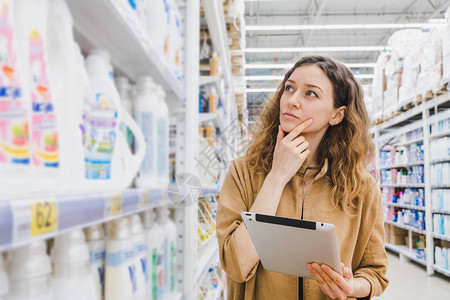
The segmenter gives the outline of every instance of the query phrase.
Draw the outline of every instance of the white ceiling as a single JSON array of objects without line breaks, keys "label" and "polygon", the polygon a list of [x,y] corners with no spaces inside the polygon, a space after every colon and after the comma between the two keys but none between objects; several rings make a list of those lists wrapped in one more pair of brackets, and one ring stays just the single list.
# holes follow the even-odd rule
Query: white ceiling
[{"label": "white ceiling", "polygon": [[[362,0],[357,1],[351,0],[301,0],[293,1],[277,0],[255,1],[245,0],[245,20],[247,25],[288,25],[311,24],[340,24],[421,23],[426,22],[431,18],[443,18],[445,10],[450,4],[449,0],[376,0],[372,1]],[[298,31],[247,31],[246,38],[246,48],[306,47],[361,46],[385,46],[389,38],[395,30],[389,29],[365,29],[353,30],[320,30]],[[306,53],[246,53],[246,63],[279,63],[292,63]],[[356,52],[348,51],[346,52],[338,52],[320,53],[351,63],[374,63],[379,55],[377,51]],[[283,74],[284,70],[246,69],[246,75],[276,75]],[[268,95],[249,93],[248,98],[249,110]],[[264,82],[252,81],[247,83],[248,88],[277,86],[277,82]],[[358,70],[353,71],[357,73],[373,73],[373,68]]]}]

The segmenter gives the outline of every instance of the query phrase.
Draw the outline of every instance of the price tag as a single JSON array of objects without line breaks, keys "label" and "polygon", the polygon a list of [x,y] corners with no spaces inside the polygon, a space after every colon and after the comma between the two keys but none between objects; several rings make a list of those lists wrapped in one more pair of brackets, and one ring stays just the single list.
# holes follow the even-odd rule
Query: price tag
[{"label": "price tag", "polygon": [[55,199],[44,199],[46,200],[32,201],[31,204],[31,236],[35,236],[44,234],[55,231],[57,230],[58,216],[58,212],[57,205]]},{"label": "price tag", "polygon": [[116,216],[122,214],[123,204],[123,199],[121,194],[119,193],[111,195],[111,203],[110,216]]},{"label": "price tag", "polygon": [[141,204],[140,202],[141,209],[145,209],[148,208],[149,204],[149,194],[148,190],[145,190],[141,192]]}]

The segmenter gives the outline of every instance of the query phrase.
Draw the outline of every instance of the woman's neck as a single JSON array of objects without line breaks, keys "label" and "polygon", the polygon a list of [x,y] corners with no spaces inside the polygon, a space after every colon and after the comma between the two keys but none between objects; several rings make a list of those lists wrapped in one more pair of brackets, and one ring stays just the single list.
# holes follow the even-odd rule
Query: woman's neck
[{"label": "woman's neck", "polygon": [[310,133],[306,133],[302,134],[309,143],[308,149],[311,151],[309,156],[310,156],[309,164],[308,167],[318,167],[322,162],[319,161],[319,154],[318,149],[326,130],[322,133],[320,132]]}]

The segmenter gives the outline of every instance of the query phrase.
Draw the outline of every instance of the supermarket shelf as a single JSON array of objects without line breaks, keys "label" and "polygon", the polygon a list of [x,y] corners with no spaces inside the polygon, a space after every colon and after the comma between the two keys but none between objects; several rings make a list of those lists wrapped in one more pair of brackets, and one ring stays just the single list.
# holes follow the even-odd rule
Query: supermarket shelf
[{"label": "supermarket shelf", "polygon": [[199,84],[200,86],[210,84],[214,84],[216,88],[219,98],[222,102],[225,101],[225,96],[224,92],[220,83],[221,78],[220,78],[216,76],[200,76],[199,79]]},{"label": "supermarket shelf", "polygon": [[450,162],[450,157],[446,157],[448,158],[443,158],[435,160],[431,160],[431,162],[429,163],[434,164],[441,163]]},{"label": "supermarket shelf", "polygon": [[433,134],[432,135],[431,134],[429,138],[432,139],[436,139],[450,135],[450,131],[445,131],[445,132]]},{"label": "supermarket shelf", "polygon": [[443,234],[432,233],[433,238],[442,240],[449,241],[450,243],[450,236],[442,235]]},{"label": "supermarket shelf", "polygon": [[215,231],[200,249],[198,253],[197,267],[196,274],[196,281],[198,285],[202,279],[208,270],[208,267],[213,263],[214,259],[218,259],[218,253],[217,234]]},{"label": "supermarket shelf", "polygon": [[389,166],[380,166],[380,169],[387,169],[402,168],[406,168],[411,166],[422,165],[424,164],[424,161],[419,161],[415,162],[400,164],[396,164]]},{"label": "supermarket shelf", "polygon": [[444,268],[438,267],[438,266],[434,264],[433,267],[434,270],[440,273],[449,277],[450,277],[450,271],[448,270],[442,269]]},{"label": "supermarket shelf", "polygon": [[404,146],[416,143],[423,142],[424,138],[422,137],[414,139],[408,141],[400,142],[393,144],[394,147]]},{"label": "supermarket shelf", "polygon": [[411,184],[380,184],[380,187],[386,187],[403,188],[424,188],[425,186],[425,184],[417,183],[413,183]]},{"label": "supermarket shelf", "polygon": [[199,123],[201,123],[209,121],[213,121],[214,125],[218,128],[219,128],[222,133],[223,127],[223,123],[219,114],[217,113],[199,113]]},{"label": "supermarket shelf", "polygon": [[386,243],[385,246],[386,249],[405,256],[410,259],[416,262],[425,266],[427,265],[426,261],[422,259],[416,257],[415,252],[409,249],[407,246],[403,245],[394,245]]},{"label": "supermarket shelf", "polygon": [[431,185],[431,188],[434,189],[449,188],[450,188],[450,184],[440,184],[438,185]]},{"label": "supermarket shelf", "polygon": [[425,234],[425,230],[419,229],[411,226],[405,225],[395,222],[393,222],[385,220],[384,222],[387,224],[389,224],[406,230],[414,232],[421,234]]},{"label": "supermarket shelf", "polygon": [[404,204],[394,203],[384,202],[385,205],[394,207],[398,207],[403,208],[416,210],[425,211],[425,207],[424,206],[420,206]]},{"label": "supermarket shelf", "polygon": [[220,194],[220,188],[218,187],[203,187],[201,191],[200,197],[205,197],[216,196]]},{"label": "supermarket shelf", "polygon": [[445,214],[450,214],[450,210],[445,210],[433,209],[432,213]]},{"label": "supermarket shelf", "polygon": [[[50,194],[38,196],[28,195],[0,201],[0,226],[2,230],[0,234],[0,251],[4,251],[9,249],[27,244],[34,240],[50,238],[76,228],[84,228],[94,224],[109,221],[113,219],[155,207],[166,205],[164,194],[162,190],[158,189],[146,190],[128,189],[123,191],[109,192],[64,194],[60,195]],[[45,225],[41,222],[42,218],[38,218],[39,214],[46,216],[49,222]]]},{"label": "supermarket shelf", "polygon": [[93,47],[105,49],[110,53],[112,64],[135,81],[139,76],[146,75],[152,76],[157,83],[163,86],[165,90],[172,91],[180,101],[184,101],[185,94],[184,87],[181,80],[176,77],[173,67],[169,65],[164,55],[159,52],[154,44],[148,37],[136,14],[130,9],[128,10],[119,6],[117,1],[107,0],[88,1],[71,0],[67,1],[73,16],[75,37],[84,51],[88,51]]}]

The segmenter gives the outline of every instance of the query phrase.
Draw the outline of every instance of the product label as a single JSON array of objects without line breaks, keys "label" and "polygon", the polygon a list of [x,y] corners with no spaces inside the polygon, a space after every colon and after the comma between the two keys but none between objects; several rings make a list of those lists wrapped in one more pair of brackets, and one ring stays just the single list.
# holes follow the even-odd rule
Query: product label
[{"label": "product label", "polygon": [[14,44],[13,33],[11,18],[12,13],[10,5],[10,1],[0,1],[0,101],[0,164],[6,163],[11,164],[29,164],[30,160],[29,131],[29,123],[27,117],[27,110],[22,96],[21,83],[16,54],[17,51]]},{"label": "product label", "polygon": [[136,275],[136,269],[134,263],[134,253],[133,249],[127,249],[122,251],[114,252],[107,252],[106,257],[106,266],[111,267],[119,267],[126,266],[126,267],[132,288],[133,294],[135,293],[137,288]]},{"label": "product label", "polygon": [[91,265],[95,264],[102,263],[106,260],[105,259],[106,254],[105,249],[99,248],[100,249],[95,249],[90,251],[90,263]]},{"label": "product label", "polygon": [[111,178],[111,163],[117,136],[118,120],[118,114],[116,106],[109,96],[101,93],[96,93],[93,101],[89,101],[89,112],[84,112],[83,119],[87,126],[84,127],[85,133],[83,138],[85,147],[85,155],[89,156],[85,159],[86,167],[86,178],[97,179],[102,180]]},{"label": "product label", "polygon": [[53,100],[49,86],[43,39],[42,34],[36,30],[31,30],[29,34],[29,67],[30,69],[32,113],[32,146],[33,152],[32,159],[34,166],[55,168],[59,166],[59,149],[58,142],[57,123]]},{"label": "product label", "polygon": [[154,157],[156,149],[156,141],[154,123],[155,125],[154,116],[152,112],[140,112],[136,114],[136,122],[140,127],[143,133],[145,139],[146,145],[146,151],[144,159],[141,165],[140,172],[141,175],[156,175],[157,173],[156,166],[154,165],[155,161]]},{"label": "product label", "polygon": [[162,245],[161,249],[158,249],[157,258],[157,280],[158,294],[158,298],[162,297],[164,293],[165,283],[166,282],[165,277],[164,255],[164,250]]},{"label": "product label", "polygon": [[164,178],[168,177],[168,173],[169,161],[168,163],[169,155],[169,143],[168,138],[169,140],[168,123],[165,118],[159,118],[158,123],[158,148],[157,146],[158,152],[158,176]]},{"label": "product label", "polygon": [[31,235],[35,236],[52,232],[57,230],[58,218],[58,211],[56,201],[55,199],[47,199],[49,200],[35,201],[31,202],[31,217],[32,215],[31,224]]}]

